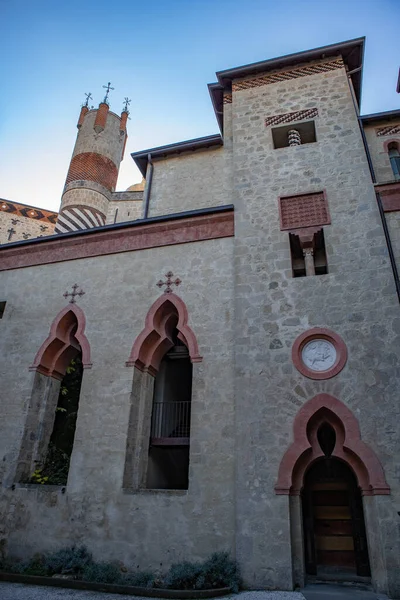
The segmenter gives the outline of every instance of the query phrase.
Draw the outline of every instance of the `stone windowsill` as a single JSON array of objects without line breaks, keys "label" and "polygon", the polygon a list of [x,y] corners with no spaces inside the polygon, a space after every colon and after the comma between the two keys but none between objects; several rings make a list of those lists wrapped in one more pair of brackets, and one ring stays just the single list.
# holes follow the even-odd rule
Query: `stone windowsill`
[{"label": "stone windowsill", "polygon": [[19,489],[36,490],[40,490],[48,492],[56,492],[61,491],[61,493],[65,493],[66,489],[66,485],[54,485],[40,484],[20,483],[16,483],[11,486],[12,490]]},{"label": "stone windowsill", "polygon": [[175,496],[184,496],[188,494],[188,490],[184,490],[162,489],[148,489],[144,488],[140,489],[126,488],[122,488],[123,493],[131,495],[142,494],[158,495]]}]

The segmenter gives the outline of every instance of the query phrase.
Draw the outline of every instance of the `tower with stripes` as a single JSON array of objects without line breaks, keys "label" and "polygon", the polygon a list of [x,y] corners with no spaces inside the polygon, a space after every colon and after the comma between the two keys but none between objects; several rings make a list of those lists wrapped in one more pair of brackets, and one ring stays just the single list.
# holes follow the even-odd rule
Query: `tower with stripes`
[{"label": "tower with stripes", "polygon": [[120,164],[122,160],[127,138],[126,126],[129,112],[126,104],[120,116],[110,111],[107,99],[108,95],[108,90],[106,96],[96,109],[89,109],[88,102],[82,106],[77,126],[78,133],[63,192],[60,209],[56,224],[55,233],[63,233],[101,226],[106,223],[107,212],[111,196],[115,189]]}]

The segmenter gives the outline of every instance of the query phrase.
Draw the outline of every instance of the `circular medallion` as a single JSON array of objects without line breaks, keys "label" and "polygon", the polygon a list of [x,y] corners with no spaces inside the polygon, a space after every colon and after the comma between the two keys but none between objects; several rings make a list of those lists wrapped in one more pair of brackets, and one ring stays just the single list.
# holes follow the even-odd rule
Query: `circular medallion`
[{"label": "circular medallion", "polygon": [[313,371],[321,372],[332,368],[336,361],[337,352],[334,346],[330,341],[322,339],[315,339],[305,344],[302,350],[301,355],[304,364]]},{"label": "circular medallion", "polygon": [[292,357],[294,364],[299,371],[305,376],[312,379],[328,379],[338,374],[344,368],[347,358],[347,350],[344,341],[335,333],[327,329],[315,328],[301,334],[295,341],[292,350]]}]

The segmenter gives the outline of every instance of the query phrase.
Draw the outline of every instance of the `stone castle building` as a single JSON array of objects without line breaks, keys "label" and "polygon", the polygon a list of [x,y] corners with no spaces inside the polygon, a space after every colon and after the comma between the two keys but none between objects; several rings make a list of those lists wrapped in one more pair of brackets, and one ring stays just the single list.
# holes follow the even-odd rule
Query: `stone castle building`
[{"label": "stone castle building", "polygon": [[76,543],[85,543],[98,559],[115,559],[147,569],[184,559],[201,560],[216,550],[227,550],[238,560],[246,587],[292,589],[314,576],[370,577],[375,589],[400,598],[400,422],[399,418],[400,348],[400,110],[359,116],[364,38],[219,72],[209,91],[221,133],[132,154],[145,182],[124,192],[114,191],[126,141],[127,109],[117,116],[104,101],[95,111],[83,106],[78,123],[78,134],[58,214],[4,200],[0,206],[0,261],[1,493],[0,548],[20,557]]}]

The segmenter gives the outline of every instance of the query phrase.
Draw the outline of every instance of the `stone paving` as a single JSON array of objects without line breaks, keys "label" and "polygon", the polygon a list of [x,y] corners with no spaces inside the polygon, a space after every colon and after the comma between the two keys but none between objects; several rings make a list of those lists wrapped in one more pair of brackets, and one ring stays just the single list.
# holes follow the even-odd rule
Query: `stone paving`
[{"label": "stone paving", "polygon": [[[74,590],[62,588],[39,586],[0,582],[0,600],[101,600],[148,600],[150,599],[137,596],[114,594],[109,594],[101,592]],[[300,593],[294,592],[271,592],[258,591],[254,592],[242,592],[237,595],[224,596],[222,600],[304,600],[304,596]]]},{"label": "stone paving", "polygon": [[[275,591],[271,592],[263,591],[249,591],[223,597],[223,600],[388,600],[387,596],[375,593],[371,591],[351,586],[320,584],[312,584],[303,589],[301,593],[295,592]],[[150,600],[146,598],[137,596],[114,594],[93,591],[71,590],[71,589],[0,582],[0,600],[121,600]]]},{"label": "stone paving", "polygon": [[302,593],[306,600],[386,600],[387,596],[379,594],[369,590],[352,586],[327,584],[310,584],[303,589]]}]

